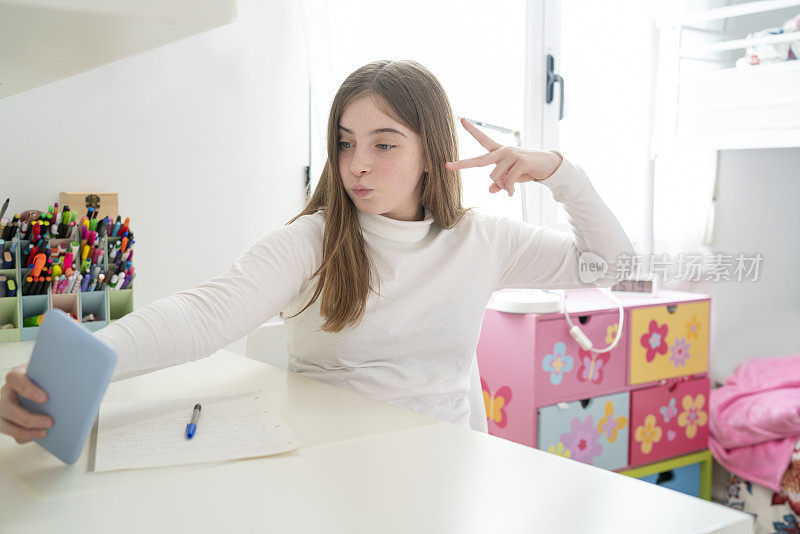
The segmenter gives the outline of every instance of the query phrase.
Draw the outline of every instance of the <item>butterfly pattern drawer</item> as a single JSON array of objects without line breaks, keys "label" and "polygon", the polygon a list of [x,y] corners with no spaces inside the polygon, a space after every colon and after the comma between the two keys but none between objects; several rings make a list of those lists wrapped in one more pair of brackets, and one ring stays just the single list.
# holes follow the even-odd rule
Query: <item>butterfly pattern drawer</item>
[{"label": "butterfly pattern drawer", "polygon": [[[569,333],[569,325],[563,317],[542,321],[537,326],[535,349],[535,360],[536,371],[534,385],[538,402],[545,404],[571,399],[592,397],[624,388],[626,384],[627,358],[626,338],[622,336],[616,347],[609,352],[597,353],[583,350]],[[601,348],[608,346],[614,338],[619,327],[619,313],[613,312],[570,316],[573,323],[578,325],[596,347]]]},{"label": "butterfly pattern drawer", "polygon": [[710,301],[683,302],[630,309],[628,314],[630,358],[630,372],[629,383],[632,385],[652,382],[679,376],[704,373],[708,371],[709,315]]},{"label": "butterfly pattern drawer", "polygon": [[642,389],[631,392],[630,447],[630,465],[644,464],[706,448],[708,439],[708,413],[709,381],[706,377],[687,381]]},{"label": "butterfly pattern drawer", "polygon": [[586,400],[541,407],[538,412],[538,448],[585,463],[608,469],[616,469],[624,467],[628,462],[629,410],[629,392],[623,392],[610,395],[601,396]]},{"label": "butterfly pattern drawer", "polygon": [[489,309],[485,313],[477,353],[482,390],[487,416],[487,426],[490,434],[531,447],[535,447],[535,434],[536,416],[533,384],[535,371],[533,354],[534,320],[523,314],[508,314]]}]

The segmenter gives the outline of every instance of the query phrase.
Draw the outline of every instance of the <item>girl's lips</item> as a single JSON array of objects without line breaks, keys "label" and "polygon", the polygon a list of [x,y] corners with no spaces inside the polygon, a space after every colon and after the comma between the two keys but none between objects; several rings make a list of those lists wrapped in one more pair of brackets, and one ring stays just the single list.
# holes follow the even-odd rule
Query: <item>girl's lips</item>
[{"label": "girl's lips", "polygon": [[360,198],[366,198],[370,196],[373,190],[369,189],[353,189],[354,194]]}]

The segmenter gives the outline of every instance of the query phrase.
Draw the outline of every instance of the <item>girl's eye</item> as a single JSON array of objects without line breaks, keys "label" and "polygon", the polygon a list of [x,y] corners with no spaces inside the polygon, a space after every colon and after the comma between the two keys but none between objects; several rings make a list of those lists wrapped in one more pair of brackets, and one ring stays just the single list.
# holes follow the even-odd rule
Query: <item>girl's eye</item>
[{"label": "girl's eye", "polygon": [[[376,146],[382,151],[387,151],[387,152],[397,147],[396,145],[382,144],[377,144]],[[350,148],[342,145],[350,145],[350,143],[348,142],[339,142],[339,147],[343,149],[345,149]]]}]

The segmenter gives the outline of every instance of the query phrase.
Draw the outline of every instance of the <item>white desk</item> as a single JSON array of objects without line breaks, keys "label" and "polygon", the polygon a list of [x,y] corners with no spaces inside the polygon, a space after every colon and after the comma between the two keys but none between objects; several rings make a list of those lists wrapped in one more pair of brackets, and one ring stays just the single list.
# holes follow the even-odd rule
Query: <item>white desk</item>
[{"label": "white desk", "polygon": [[35,443],[18,446],[9,436],[0,436],[0,532],[17,534],[49,532],[369,532],[577,532],[647,532],[656,533],[703,532],[752,533],[751,516],[650,484],[436,420],[221,350],[209,358],[111,384],[104,400],[113,401],[228,394],[260,387],[305,445],[298,450],[274,456],[228,462],[101,473],[90,472],[93,438],[74,466],[64,466]]},{"label": "white desk", "polygon": [[5,376],[10,368],[28,361],[32,352],[33,348],[35,344],[35,340],[20,342],[0,343],[0,371],[2,371],[2,381],[4,382]]}]

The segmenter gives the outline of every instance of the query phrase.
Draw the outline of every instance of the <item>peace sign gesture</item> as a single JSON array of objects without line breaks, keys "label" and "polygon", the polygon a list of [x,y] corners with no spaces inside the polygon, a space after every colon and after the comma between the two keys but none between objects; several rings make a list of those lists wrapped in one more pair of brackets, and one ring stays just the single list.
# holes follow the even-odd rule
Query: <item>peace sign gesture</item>
[{"label": "peace sign gesture", "polygon": [[446,168],[452,170],[474,167],[481,167],[491,164],[496,165],[490,176],[494,182],[489,188],[489,193],[495,193],[504,189],[508,191],[509,196],[513,196],[515,183],[522,183],[532,181],[540,181],[549,177],[561,165],[562,157],[551,151],[531,150],[501,145],[482,132],[466,119],[462,117],[460,122],[468,132],[489,152],[481,156],[445,163]]}]

